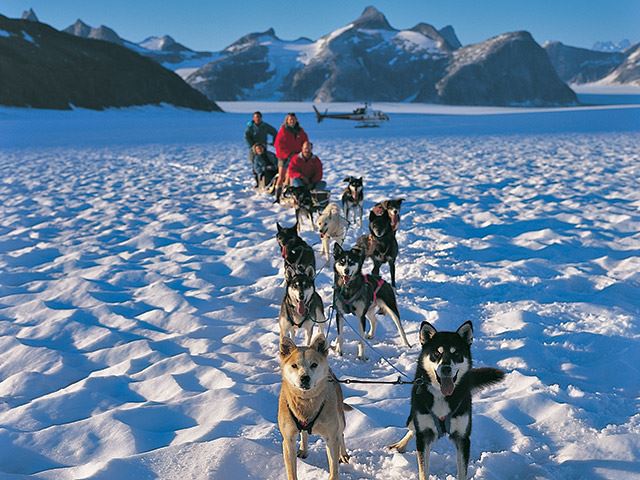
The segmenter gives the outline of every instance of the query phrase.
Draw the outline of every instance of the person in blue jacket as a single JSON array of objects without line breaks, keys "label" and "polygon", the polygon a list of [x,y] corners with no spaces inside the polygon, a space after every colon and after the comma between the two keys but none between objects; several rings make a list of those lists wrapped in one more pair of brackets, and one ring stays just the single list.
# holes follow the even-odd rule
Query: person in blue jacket
[{"label": "person in blue jacket", "polygon": [[263,184],[266,187],[270,185],[278,170],[277,165],[277,159],[274,153],[268,151],[263,143],[256,143],[252,149],[254,155],[253,158],[253,171],[257,188],[260,184],[261,179]]},{"label": "person in blue jacket", "polygon": [[[259,111],[254,112],[252,120],[247,123],[247,127],[245,131],[245,140],[249,149],[249,153],[248,158],[249,162],[253,167],[253,146],[258,143],[265,145],[273,143],[277,134],[277,130],[271,125],[262,120],[262,113]],[[271,142],[268,142],[268,138],[269,134],[272,137]]]}]

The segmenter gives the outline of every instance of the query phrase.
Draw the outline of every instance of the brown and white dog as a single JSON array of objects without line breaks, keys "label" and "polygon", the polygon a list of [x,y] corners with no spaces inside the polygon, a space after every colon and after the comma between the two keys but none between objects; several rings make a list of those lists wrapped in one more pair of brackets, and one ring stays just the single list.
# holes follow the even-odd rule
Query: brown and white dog
[{"label": "brown and white dog", "polygon": [[[279,398],[278,417],[278,425],[283,438],[283,455],[288,480],[297,480],[297,457],[306,458],[308,454],[308,434],[317,434],[322,436],[326,443],[329,468],[329,480],[339,480],[339,463],[348,463],[349,459],[344,442],[345,417],[342,390],[328,366],[328,346],[324,335],[318,334],[309,347],[297,347],[292,340],[287,337],[282,338],[279,352],[282,375],[282,385]],[[296,438],[300,433],[300,448],[296,451]]]}]

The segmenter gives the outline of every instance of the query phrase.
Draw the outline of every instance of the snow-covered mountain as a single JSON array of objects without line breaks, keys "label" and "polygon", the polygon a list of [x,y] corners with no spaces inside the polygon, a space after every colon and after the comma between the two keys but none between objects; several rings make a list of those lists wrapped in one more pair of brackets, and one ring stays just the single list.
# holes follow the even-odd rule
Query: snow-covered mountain
[{"label": "snow-covered mountain", "polygon": [[199,52],[192,50],[177,42],[171,37],[167,35],[159,37],[155,36],[149,37],[138,43],[121,38],[114,30],[103,25],[96,28],[90,26],[79,19],[63,31],[84,38],[99,39],[127,47],[139,54],[150,58],[181,75],[185,76],[184,71],[190,72],[217,58],[217,54],[210,52]]},{"label": "snow-covered mountain", "polygon": [[445,75],[436,85],[437,97],[443,102],[449,104],[482,105],[492,104],[497,105],[522,105],[533,106],[578,103],[575,93],[558,77],[543,48],[538,45],[529,32],[521,31],[499,35],[483,42],[465,47],[454,52]]},{"label": "snow-covered mountain", "polygon": [[605,85],[614,84],[640,85],[640,71],[638,55],[638,44],[623,51],[612,50],[591,50],[568,46],[558,42],[547,42],[544,47],[554,67],[562,80],[570,84],[596,83]]},{"label": "snow-covered mountain", "polygon": [[408,30],[395,30],[382,13],[373,7],[368,7],[355,21],[320,38],[314,42],[305,39],[289,42],[279,39],[273,30],[245,36],[224,50],[216,61],[203,67],[186,78],[188,82],[210,98],[221,100],[236,100],[359,101],[364,99],[379,101],[411,101],[500,105],[520,104],[539,105],[576,103],[575,94],[558,79],[543,51],[528,33],[506,34],[463,50],[452,26],[439,29],[423,22]]},{"label": "snow-covered mountain", "polygon": [[314,41],[303,38],[293,41],[279,39],[273,30],[246,35],[222,51],[218,59],[187,77],[188,82],[211,98],[234,100],[244,99],[315,100],[330,101],[371,99],[380,100],[405,100],[414,98],[425,81],[433,81],[434,73],[443,72],[447,59],[459,44],[453,28],[449,27],[442,33],[430,25],[420,23],[410,30],[399,31],[392,28],[383,14],[369,6],[357,20]]},{"label": "snow-covered mountain", "polygon": [[562,80],[570,84],[579,84],[595,82],[606,76],[624,61],[625,55],[617,51],[599,51],[569,46],[559,42],[547,42],[544,46],[548,56],[555,69]]},{"label": "snow-covered mountain", "polygon": [[292,74],[299,69],[302,64],[314,55],[314,44],[311,40],[304,38],[292,41],[285,41],[277,37],[273,29],[263,32],[246,35],[227,47],[218,54],[218,58],[186,77],[187,82],[210,98],[216,98],[233,100],[254,98],[267,99],[281,99],[286,98],[284,85],[287,85]]},{"label": "snow-covered mountain", "polygon": [[624,39],[618,42],[608,41],[601,41],[594,43],[591,50],[603,52],[621,52],[627,49],[632,45],[629,39]]},{"label": "snow-covered mountain", "polygon": [[602,79],[600,83],[609,84],[627,84],[640,86],[640,44],[637,44],[625,51],[625,57],[623,62],[608,75]]}]

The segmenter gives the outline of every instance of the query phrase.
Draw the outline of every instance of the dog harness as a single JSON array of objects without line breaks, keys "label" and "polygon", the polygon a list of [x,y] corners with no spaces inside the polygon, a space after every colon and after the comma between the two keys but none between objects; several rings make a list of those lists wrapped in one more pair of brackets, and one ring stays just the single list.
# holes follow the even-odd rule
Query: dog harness
[{"label": "dog harness", "polygon": [[[450,434],[451,426],[451,420],[454,415],[458,410],[462,404],[462,400],[460,403],[446,415],[442,417],[438,417],[433,411],[429,411],[429,415],[431,415],[435,426],[437,430],[438,438],[440,438],[446,434]],[[419,378],[420,382],[416,390],[416,394],[418,394],[425,384],[425,381],[421,378]],[[414,425],[417,431],[418,429],[417,420],[414,416]]]},{"label": "dog harness", "polygon": [[286,297],[285,301],[286,303],[285,306],[285,310],[287,317],[288,322],[299,329],[304,323],[304,322],[310,318],[312,309],[312,304],[314,300],[314,296],[312,296],[310,300],[308,306],[306,303],[305,306],[306,312],[302,319],[300,323],[296,323],[293,318],[291,311],[291,307],[290,303]]},{"label": "dog harness", "polygon": [[[369,278],[369,274],[363,274],[364,282],[361,288],[353,295],[348,299],[342,294],[342,288],[335,291],[337,295],[345,306],[346,313],[350,314],[355,312],[355,308],[353,307],[353,303],[360,297],[362,293],[366,288],[370,286],[368,282]],[[381,287],[384,283],[384,280],[380,277],[377,281],[376,287],[373,292],[373,299],[372,304],[376,302],[377,298],[377,294]]]},{"label": "dog harness", "polygon": [[298,431],[306,431],[310,434],[312,434],[312,430],[313,426],[320,415],[326,402],[323,402],[320,408],[315,416],[312,420],[308,421],[300,421],[295,415],[287,403],[287,407],[292,418],[297,427]]},{"label": "dog harness", "polygon": [[[375,303],[377,299],[377,294],[380,289],[384,283],[384,281],[380,276],[377,281],[376,287],[373,293],[373,303]],[[366,283],[368,284],[368,282],[369,274],[363,274]]]}]

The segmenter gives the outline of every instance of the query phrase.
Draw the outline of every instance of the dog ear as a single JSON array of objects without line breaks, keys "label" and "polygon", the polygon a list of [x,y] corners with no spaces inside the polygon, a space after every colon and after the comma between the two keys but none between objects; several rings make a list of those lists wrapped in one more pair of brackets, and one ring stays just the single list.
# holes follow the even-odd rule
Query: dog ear
[{"label": "dog ear", "polygon": [[363,179],[363,177],[360,177],[358,179],[361,183]]},{"label": "dog ear", "polygon": [[276,222],[278,232],[281,232],[283,229],[278,222],[277,224]]},{"label": "dog ear", "polygon": [[348,176],[350,177],[345,177],[343,181],[344,182],[350,182],[350,181],[352,177]]},{"label": "dog ear", "polygon": [[317,351],[326,357],[328,354],[328,347],[325,336],[320,332],[315,338],[310,346],[310,348]]},{"label": "dog ear", "polygon": [[419,334],[420,341],[423,345],[431,339],[438,331],[427,321],[423,321],[420,327]]},{"label": "dog ear", "polygon": [[335,244],[334,242],[333,252],[334,258],[336,258],[344,252],[343,247],[342,249],[341,245],[336,242]]},{"label": "dog ear", "polygon": [[280,343],[279,352],[282,359],[286,358],[288,356],[298,349],[294,342],[288,337],[283,337]]},{"label": "dog ear", "polygon": [[315,275],[315,271],[313,267],[313,266],[310,265],[305,268],[304,273],[309,277],[313,279]]},{"label": "dog ear", "polygon": [[400,198],[396,200],[398,202],[398,206],[400,207],[402,203],[405,199],[404,198]]},{"label": "dog ear", "polygon": [[467,321],[461,325],[458,329],[456,333],[457,333],[470,345],[472,344],[473,340],[473,327],[471,321]]}]

